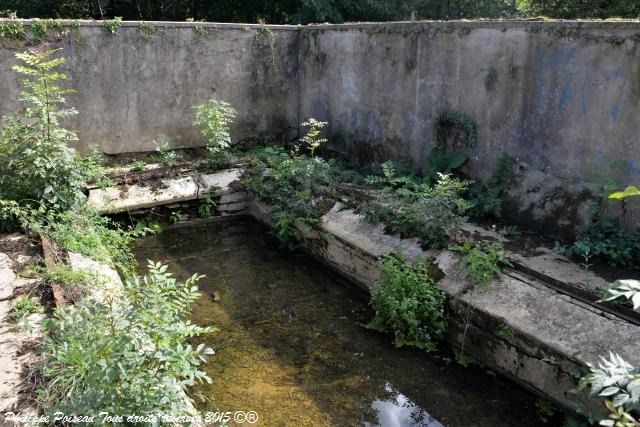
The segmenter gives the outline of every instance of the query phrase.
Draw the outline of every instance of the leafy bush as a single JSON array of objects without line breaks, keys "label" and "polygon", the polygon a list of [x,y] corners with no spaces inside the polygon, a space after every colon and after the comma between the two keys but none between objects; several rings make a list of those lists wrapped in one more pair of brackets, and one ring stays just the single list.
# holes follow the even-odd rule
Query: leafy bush
[{"label": "leafy bush", "polygon": [[122,21],[122,17],[114,17],[114,19],[110,20],[105,20],[103,24],[103,27],[104,31],[111,35],[116,35],[120,29],[121,27]]},{"label": "leafy bush", "polygon": [[207,218],[211,216],[215,210],[216,206],[216,204],[212,199],[211,197],[207,197],[203,199],[198,207],[198,213],[201,218]]},{"label": "leafy bush", "polygon": [[91,415],[104,411],[124,416],[169,413],[184,414],[190,401],[185,392],[186,388],[199,382],[211,380],[198,366],[214,351],[201,344],[195,349],[182,343],[187,339],[211,330],[196,326],[185,320],[192,304],[200,296],[195,285],[202,276],[193,275],[183,283],[177,281],[167,270],[167,266],[150,262],[148,275],[142,278],[136,276],[126,282],[124,290],[128,298],[107,303],[86,299],[74,305],[57,310],[52,318],[45,322],[46,336],[42,347],[46,359],[43,366],[43,376],[48,381],[39,394],[40,407],[48,414],[58,411]]},{"label": "leafy bush", "polygon": [[398,347],[407,345],[429,351],[435,351],[437,342],[441,337],[446,327],[446,320],[444,312],[445,296],[434,280],[429,277],[427,264],[421,262],[412,267],[401,258],[385,254],[380,263],[383,278],[382,282],[376,283],[371,291],[371,305],[376,312],[375,318],[368,324],[369,328],[380,331],[394,334],[394,344]]},{"label": "leafy bush", "polygon": [[587,364],[591,372],[581,379],[578,389],[583,390],[590,389],[591,395],[605,398],[605,405],[610,412],[609,419],[600,421],[599,425],[613,427],[633,427],[640,424],[631,414],[632,411],[640,409],[640,370],[635,368],[616,354],[610,352],[608,358],[601,358],[601,364]]},{"label": "leafy bush", "polygon": [[337,197],[340,183],[351,180],[352,176],[342,170],[335,161],[326,161],[321,158],[291,155],[280,149],[271,147],[252,158],[243,178],[243,183],[253,198],[269,203],[273,209],[273,213],[276,218],[276,230],[277,236],[284,245],[290,248],[294,248],[299,236],[294,224],[297,219],[304,225],[310,226],[316,223],[325,210],[333,205],[333,198]]},{"label": "leafy bush", "polygon": [[132,163],[131,167],[131,171],[138,172],[144,171],[146,165],[144,161],[139,160]]},{"label": "leafy bush", "polygon": [[170,168],[175,166],[178,162],[178,155],[176,151],[172,149],[171,150],[170,141],[168,137],[164,135],[161,135],[152,141],[163,165]]},{"label": "leafy bush", "polygon": [[582,257],[587,255],[612,266],[630,266],[637,267],[640,263],[640,228],[633,232],[629,232],[620,225],[618,220],[609,218],[595,221],[589,228],[586,233],[570,246],[564,246],[557,243],[555,249],[559,252],[568,256],[576,255]]},{"label": "leafy bush", "polygon": [[[326,138],[321,138],[321,129],[328,125],[328,122],[322,122],[317,120],[313,118],[309,118],[309,119],[301,124],[301,127],[308,128],[307,132],[301,139],[300,137],[300,142],[306,146],[305,148],[309,151],[310,156],[313,157],[316,151],[320,146],[328,141]],[[299,150],[299,146],[295,146],[295,150],[297,154]]]},{"label": "leafy bush", "polygon": [[[441,248],[446,246],[450,239],[465,220],[464,214],[470,205],[459,195],[466,189],[467,183],[443,174],[433,187],[426,184],[417,184],[409,179],[409,184],[395,190],[392,198],[388,199],[381,197],[376,200],[365,203],[358,208],[358,212],[364,215],[365,220],[370,223],[375,224],[382,222],[387,225],[388,232],[399,235],[403,238],[418,237],[424,246],[434,248]],[[396,183],[400,180],[393,178]]]},{"label": "leafy bush", "polygon": [[640,309],[640,281],[636,280],[628,279],[626,280],[617,280],[613,285],[605,294],[603,298],[604,301],[611,301],[623,298],[629,301],[634,310]]},{"label": "leafy bush", "polygon": [[502,201],[501,196],[506,187],[513,163],[513,158],[506,153],[501,156],[495,169],[487,186],[480,185],[471,189],[470,194],[469,201],[471,205],[470,211],[470,215],[475,218],[493,218],[500,219],[502,216]]},{"label": "leafy bush", "polygon": [[181,211],[177,210],[176,211],[172,211],[170,214],[169,219],[170,224],[176,224],[182,220],[183,215]]},{"label": "leafy bush", "polygon": [[67,209],[78,206],[84,202],[85,196],[83,191],[86,183],[96,179],[101,170],[94,157],[85,158],[67,144],[77,139],[76,133],[60,126],[59,120],[77,114],[74,109],[60,108],[65,101],[64,96],[71,91],[58,86],[59,81],[66,80],[66,76],[54,70],[64,62],[63,58],[50,59],[58,50],[50,50],[42,52],[31,52],[19,53],[15,54],[26,65],[15,65],[13,69],[26,77],[22,82],[23,89],[19,99],[28,106],[18,116],[7,118],[0,134],[0,199],[13,200],[25,204],[35,206],[41,203],[49,207]]},{"label": "leafy bush", "polygon": [[112,222],[109,218],[100,216],[96,211],[86,206],[77,211],[68,211],[60,213],[51,211],[45,214],[28,213],[23,221],[28,224],[30,229],[46,236],[68,251],[79,253],[101,262],[113,262],[118,269],[124,272],[130,271],[134,260],[130,250],[130,246],[134,238],[152,231],[147,229],[133,230],[124,230]]},{"label": "leafy bush", "polygon": [[466,255],[462,259],[462,265],[467,269],[472,280],[479,285],[485,285],[501,276],[503,267],[513,267],[507,257],[507,253],[502,244],[498,243],[474,242],[453,247],[453,249]]},{"label": "leafy bush", "polygon": [[410,191],[414,191],[423,182],[415,173],[411,174],[403,174],[399,173],[394,162],[392,161],[388,161],[381,164],[382,175],[370,175],[365,178],[365,182],[371,185],[382,188],[383,192],[388,192],[399,189]]},{"label": "leafy bush", "polygon": [[228,103],[224,101],[219,101],[215,99],[211,99],[206,103],[194,106],[195,113],[194,126],[200,127],[201,131],[207,142],[207,149],[213,154],[223,151],[229,147],[231,142],[229,126],[237,114],[236,110]]}]

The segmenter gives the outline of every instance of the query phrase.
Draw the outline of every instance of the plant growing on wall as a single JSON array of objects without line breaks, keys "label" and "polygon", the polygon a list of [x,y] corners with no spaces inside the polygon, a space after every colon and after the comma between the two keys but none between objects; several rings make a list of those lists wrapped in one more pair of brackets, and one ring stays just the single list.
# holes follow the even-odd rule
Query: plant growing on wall
[{"label": "plant growing on wall", "polygon": [[628,279],[626,280],[617,280],[613,285],[606,293],[603,299],[605,301],[612,301],[617,299],[624,298],[632,302],[633,307],[635,310],[640,309],[640,281]]},{"label": "plant growing on wall", "polygon": [[[306,134],[299,140],[309,152],[311,157],[314,157],[315,152],[320,146],[328,141],[327,139],[321,137],[321,130],[328,125],[328,122],[319,121],[313,118],[311,118],[301,124],[301,127],[308,129]],[[296,145],[295,149],[296,155],[299,151],[300,145]]]},{"label": "plant growing on wall", "polygon": [[156,139],[152,141],[163,165],[171,168],[175,166],[178,162],[178,155],[175,150],[171,149],[170,141],[168,137],[164,135],[159,135]]},{"label": "plant growing on wall", "polygon": [[108,34],[112,35],[116,35],[120,29],[121,27],[122,21],[122,17],[114,17],[114,19],[110,20],[105,20],[103,24],[103,28]]},{"label": "plant growing on wall", "polygon": [[450,134],[457,131],[461,131],[464,135],[464,145],[469,148],[474,147],[477,139],[477,129],[475,121],[470,117],[464,114],[449,109],[445,109],[439,113],[434,122],[433,129],[434,138],[438,147],[444,150],[447,148],[447,140]]},{"label": "plant growing on wall", "polygon": [[486,285],[493,280],[499,278],[502,274],[503,267],[513,267],[507,256],[507,252],[501,243],[474,242],[476,243],[467,243],[455,246],[451,249],[464,254],[461,264],[466,268],[469,273],[470,278],[477,284],[482,285]]},{"label": "plant growing on wall", "polygon": [[636,427],[640,425],[640,421],[632,415],[632,411],[640,409],[640,370],[634,367],[616,354],[610,352],[607,358],[602,357],[600,363],[596,364],[587,363],[590,373],[582,378],[579,383],[578,391],[589,389],[592,396],[604,398],[606,407],[609,412],[608,418],[600,421],[598,425],[609,427]]},{"label": "plant growing on wall", "polygon": [[498,82],[499,76],[498,70],[495,66],[491,66],[488,71],[485,77],[485,81],[484,81],[486,89],[489,91],[491,91],[495,89]]},{"label": "plant growing on wall", "polygon": [[193,124],[201,129],[202,135],[206,138],[208,152],[215,155],[225,150],[231,145],[230,126],[237,115],[237,111],[227,102],[214,99],[210,99],[207,103],[194,105],[195,117]]},{"label": "plant growing on wall", "polygon": [[386,254],[379,263],[382,274],[382,281],[375,284],[371,291],[371,305],[376,312],[375,317],[367,326],[372,329],[394,334],[394,343],[397,347],[408,346],[416,347],[428,351],[435,351],[446,327],[446,318],[444,313],[445,297],[443,292],[434,280],[429,277],[428,268],[425,262],[420,262],[413,266],[408,264],[402,256],[398,257]]},{"label": "plant growing on wall", "polygon": [[0,134],[0,198],[18,201],[33,205],[40,203],[61,209],[66,209],[81,204],[85,199],[83,188],[86,182],[94,180],[101,171],[93,157],[85,158],[67,144],[77,139],[76,134],[60,125],[59,120],[78,114],[74,108],[63,108],[65,97],[71,90],[59,86],[59,82],[66,80],[66,76],[54,70],[64,63],[64,58],[52,58],[57,50],[46,51],[32,51],[15,54],[25,65],[15,65],[12,69],[26,77],[22,82],[23,90],[19,98],[27,107],[17,116],[7,118]]},{"label": "plant growing on wall", "polygon": [[266,26],[266,22],[263,20],[258,20],[258,24],[260,24],[260,26],[256,31],[254,38],[254,45],[257,49],[267,52],[274,68],[275,68],[276,64],[276,55],[275,36],[273,32],[270,28]]},{"label": "plant growing on wall", "polygon": [[0,22],[0,37],[10,40],[15,40],[22,39],[26,37],[26,35],[23,24],[21,22],[13,23],[4,23]]},{"label": "plant growing on wall", "polygon": [[44,21],[37,19],[32,22],[31,27],[31,31],[35,40],[38,41],[42,41],[46,38],[47,32],[47,23]]},{"label": "plant growing on wall", "polygon": [[358,212],[364,215],[365,221],[374,224],[382,222],[387,225],[387,231],[398,235],[402,238],[418,237],[423,246],[436,249],[446,247],[450,239],[457,231],[465,219],[464,215],[470,206],[460,195],[466,190],[468,183],[447,175],[440,174],[438,182],[432,186],[412,178],[401,180],[394,178],[396,182],[405,182],[401,187],[394,189],[392,197],[383,194],[375,200],[364,203],[358,207]]},{"label": "plant growing on wall", "polygon": [[243,183],[247,188],[251,197],[257,200],[266,202],[272,207],[272,213],[276,219],[276,234],[281,243],[289,249],[295,249],[300,235],[295,222],[308,227],[317,223],[321,215],[332,206],[338,194],[338,185],[353,179],[352,175],[340,168],[334,160],[326,161],[318,157],[298,156],[292,155],[281,148],[267,147],[251,160],[244,173]]},{"label": "plant growing on wall", "polygon": [[587,254],[596,260],[607,263],[612,266],[626,266],[637,267],[640,256],[640,228],[631,232],[622,227],[616,218],[609,218],[605,219],[599,219],[589,226],[588,230],[575,242],[571,245],[565,246],[556,242],[555,250],[565,255],[570,256],[576,255],[582,258]]},{"label": "plant growing on wall", "polygon": [[499,160],[488,184],[485,185],[481,183],[470,190],[468,199],[471,205],[470,214],[472,217],[481,219],[488,218],[495,218],[500,219],[502,216],[502,201],[501,197],[507,185],[514,161],[510,155],[504,153]]},{"label": "plant growing on wall", "polygon": [[156,31],[157,33],[157,28],[152,24],[147,22],[141,21],[139,25],[138,29],[140,33],[145,40],[151,40],[154,38]]}]

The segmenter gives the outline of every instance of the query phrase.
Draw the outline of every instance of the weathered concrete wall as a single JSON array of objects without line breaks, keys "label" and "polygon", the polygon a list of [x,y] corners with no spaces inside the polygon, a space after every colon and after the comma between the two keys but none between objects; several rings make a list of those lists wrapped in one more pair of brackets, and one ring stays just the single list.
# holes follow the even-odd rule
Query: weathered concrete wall
[{"label": "weathered concrete wall", "polygon": [[[55,31],[50,31],[51,46],[64,48],[71,85],[79,91],[68,99],[81,113],[69,123],[80,132],[79,148],[95,144],[107,154],[153,150],[152,140],[161,134],[169,136],[176,147],[200,146],[204,141],[192,124],[192,106],[213,97],[230,101],[240,112],[232,133],[235,140],[245,137],[273,136],[278,140],[294,137],[298,123],[309,117],[330,121],[331,148],[369,166],[390,159],[410,158],[420,168],[434,144],[433,122],[444,108],[468,115],[477,124],[477,142],[470,148],[459,138],[449,138],[447,149],[469,153],[468,174],[487,180],[503,152],[517,159],[505,196],[505,218],[556,236],[570,238],[589,224],[599,187],[610,179],[620,187],[640,183],[640,153],[636,140],[640,124],[640,22],[586,22],[464,21],[452,22],[322,25],[302,27],[188,23],[153,23],[158,30],[150,41],[144,38],[136,22],[126,22],[115,36],[104,31],[101,22],[81,22],[77,42],[73,31],[55,42]],[[27,42],[2,40],[4,48],[0,50],[0,114],[12,114],[16,109],[17,77],[9,68],[15,62],[14,53]],[[207,35],[197,34],[197,26],[209,31]]]},{"label": "weathered concrete wall", "polygon": [[[301,116],[329,120],[335,149],[369,164],[392,158],[410,158],[421,168],[434,143],[433,122],[442,110],[449,109],[468,115],[477,123],[476,146],[469,147],[452,138],[447,149],[467,152],[470,156],[469,171],[472,176],[489,177],[502,153],[508,153],[520,162],[509,184],[507,217],[530,225],[534,223],[552,234],[571,234],[585,225],[590,216],[594,184],[601,184],[610,177],[621,185],[640,183],[640,151],[637,144],[640,107],[640,23],[584,22],[451,22],[450,23],[395,24],[319,26],[301,30]],[[492,84],[487,84],[490,73],[494,75]]]},{"label": "weathered concrete wall", "polygon": [[[137,22],[125,22],[115,36],[107,34],[101,22],[81,22],[77,35],[71,30],[56,41],[56,31],[50,30],[48,45],[64,49],[61,54],[68,59],[63,70],[70,76],[69,85],[78,92],[68,97],[68,102],[81,113],[68,123],[79,132],[79,147],[84,149],[93,143],[106,153],[116,153],[154,150],[152,140],[162,134],[170,138],[174,147],[201,146],[204,140],[192,123],[194,116],[192,106],[214,97],[230,102],[239,112],[233,129],[232,138],[289,135],[289,126],[297,122],[298,78],[297,32],[294,27],[265,27],[225,24],[153,23],[157,29],[152,39],[144,39]],[[14,52],[39,45],[27,40],[3,41],[4,48],[0,50],[0,67],[2,74],[0,81],[0,116],[15,113],[19,76],[10,69],[15,62]],[[207,34],[197,34],[196,26],[203,28]],[[24,25],[27,30],[30,24],[27,20]],[[270,41],[271,33],[273,37],[273,50]]]}]

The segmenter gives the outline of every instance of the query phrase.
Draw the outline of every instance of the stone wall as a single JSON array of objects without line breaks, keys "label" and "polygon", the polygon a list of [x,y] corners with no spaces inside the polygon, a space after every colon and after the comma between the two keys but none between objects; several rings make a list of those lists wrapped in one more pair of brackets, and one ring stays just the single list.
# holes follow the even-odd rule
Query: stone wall
[{"label": "stone wall", "polygon": [[[309,117],[329,121],[330,150],[344,154],[361,165],[372,166],[384,160],[408,158],[419,168],[435,144],[434,123],[444,110],[466,115],[476,125],[477,137],[471,145],[457,126],[444,126],[443,139],[447,149],[467,152],[471,159],[465,169],[470,176],[488,180],[504,152],[516,160],[505,196],[505,217],[513,222],[540,229],[551,235],[568,238],[580,232],[590,220],[600,187],[610,181],[619,187],[640,183],[640,151],[637,144],[640,106],[640,22],[577,22],[478,21],[288,26],[182,23],[153,23],[158,31],[147,41],[136,22],[125,22],[116,35],[107,34],[101,22],[85,21],[58,42],[52,29],[49,44],[63,49],[71,85],[79,91],[68,99],[81,113],[69,123],[80,132],[79,148],[95,144],[106,154],[153,150],[152,139],[165,133],[177,148],[203,145],[203,139],[192,125],[192,106],[213,97],[230,101],[239,112],[232,138],[270,136],[279,141],[296,137],[297,124]],[[15,61],[14,52],[36,42],[1,40],[0,65],[2,70],[0,114],[10,114],[16,110],[17,76],[8,70]]]},{"label": "stone wall", "polygon": [[[154,23],[157,29],[150,40],[145,38],[137,22],[125,22],[116,34],[110,35],[104,30],[102,22],[81,22],[77,35],[72,31],[56,40],[56,30],[49,30],[49,47],[62,48],[61,54],[68,60],[63,68],[70,78],[68,84],[78,92],[68,97],[68,102],[81,113],[67,123],[79,131],[79,147],[85,151],[93,143],[103,152],[111,154],[154,150],[152,140],[160,135],[168,135],[174,147],[202,146],[204,141],[198,130],[191,125],[195,115],[191,107],[213,97],[233,103],[239,114],[232,132],[233,138],[267,136],[279,138],[290,135],[290,127],[298,121],[298,75],[297,32],[294,27],[273,27],[268,29],[230,24]],[[5,48],[0,50],[0,67],[2,74],[0,81],[0,115],[12,114],[16,109],[19,76],[9,70],[16,61],[13,53],[42,44],[24,40],[12,41],[2,40]]]},{"label": "stone wall", "polygon": [[301,30],[301,115],[330,121],[334,148],[367,165],[392,158],[410,158],[417,167],[424,167],[426,157],[434,145],[434,123],[442,111],[449,110],[465,114],[477,124],[477,141],[469,147],[463,133],[454,126],[444,138],[449,149],[469,153],[468,173],[474,177],[489,178],[502,154],[506,153],[517,160],[506,196],[506,216],[513,221],[536,226],[553,235],[571,235],[583,228],[590,218],[598,186],[612,180],[619,185],[640,184],[640,151],[637,140],[640,123],[640,23],[602,22],[478,22],[354,25],[317,27]]}]

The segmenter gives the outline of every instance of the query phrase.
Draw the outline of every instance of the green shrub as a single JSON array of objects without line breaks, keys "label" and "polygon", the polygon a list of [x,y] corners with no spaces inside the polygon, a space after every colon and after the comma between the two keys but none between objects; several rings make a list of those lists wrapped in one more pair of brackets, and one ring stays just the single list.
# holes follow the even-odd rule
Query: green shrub
[{"label": "green shrub", "polygon": [[140,33],[145,40],[151,40],[154,38],[156,31],[157,33],[157,28],[152,24],[148,22],[140,21],[138,29]]},{"label": "green shrub", "polygon": [[84,205],[79,211],[51,212],[44,214],[29,213],[23,220],[31,230],[43,234],[55,242],[67,251],[79,253],[97,261],[108,262],[113,262],[118,269],[124,272],[131,271],[134,259],[129,248],[133,239],[152,231],[148,229],[132,230],[124,230],[107,218],[99,215],[96,211]]},{"label": "green shrub", "polygon": [[178,154],[175,150],[171,149],[170,142],[169,138],[164,135],[159,135],[156,139],[152,141],[155,147],[155,151],[159,154],[160,160],[164,166],[171,168],[177,164],[179,159]]},{"label": "green shrub", "polygon": [[111,35],[116,35],[119,31],[121,27],[122,19],[122,17],[114,17],[114,19],[110,20],[105,20],[103,24],[103,27],[104,31]]},{"label": "green shrub", "polygon": [[470,190],[469,200],[471,207],[469,212],[472,217],[481,219],[490,218],[500,219],[502,216],[502,201],[501,196],[506,188],[507,184],[514,160],[510,155],[504,153],[499,160],[497,166],[492,175],[488,185],[485,186],[481,184]]},{"label": "green shrub", "polygon": [[169,219],[170,224],[176,224],[182,220],[183,214],[178,210],[174,211],[173,210],[170,214]]},{"label": "green shrub", "polygon": [[362,214],[367,222],[374,224],[382,222],[387,225],[387,231],[393,234],[397,234],[402,238],[418,237],[424,247],[437,248],[446,247],[450,239],[457,231],[465,219],[464,215],[469,205],[460,195],[466,188],[467,183],[447,175],[441,174],[437,183],[432,186],[425,184],[417,184],[408,177],[405,186],[395,189],[392,199],[381,197],[376,200],[365,203],[358,208],[358,212]]},{"label": "green shrub", "polygon": [[139,172],[144,171],[146,165],[144,161],[135,161],[131,166],[131,171]]},{"label": "green shrub", "polygon": [[383,192],[389,192],[400,189],[410,191],[415,191],[422,181],[415,173],[411,174],[405,174],[399,173],[395,164],[393,161],[387,161],[381,164],[382,175],[370,175],[365,178],[365,183],[381,188]]},{"label": "green shrub", "polygon": [[586,233],[570,246],[564,246],[557,243],[555,249],[560,253],[570,256],[575,255],[581,257],[587,256],[608,264],[612,266],[628,266],[637,267],[640,263],[640,228],[633,232],[628,231],[620,225],[618,220],[609,218],[595,221],[589,228]]},{"label": "green shrub", "polygon": [[475,146],[477,139],[477,127],[475,122],[471,117],[453,110],[445,109],[439,113],[434,122],[433,129],[434,138],[438,147],[442,149],[447,149],[447,139],[450,133],[459,131],[464,133],[464,142],[467,147],[471,147]]},{"label": "green shrub", "polygon": [[631,279],[627,279],[625,280],[617,280],[609,290],[608,289],[603,297],[603,301],[610,301],[622,299],[631,307],[635,310],[640,309],[640,281]]},{"label": "green shrub", "polygon": [[507,257],[507,253],[502,244],[498,243],[478,242],[466,243],[462,245],[451,248],[466,255],[462,259],[462,265],[467,269],[472,280],[479,285],[485,285],[495,279],[501,277],[503,267],[513,267]]},{"label": "green shrub", "polygon": [[193,302],[200,296],[195,285],[202,276],[194,275],[182,283],[173,278],[166,266],[150,262],[148,275],[142,278],[136,276],[127,281],[124,288],[127,298],[111,303],[85,299],[74,305],[57,310],[52,318],[45,321],[44,328],[47,333],[42,348],[45,360],[42,370],[46,383],[44,389],[38,392],[41,409],[47,414],[61,411],[68,414],[77,413],[90,416],[104,411],[124,416],[174,413],[184,415],[189,402],[185,390],[196,383],[211,380],[198,366],[214,351],[201,344],[196,349],[182,343],[187,339],[211,330],[196,326],[185,320]]},{"label": "green shrub", "polygon": [[[307,133],[299,140],[305,147],[309,152],[310,156],[313,157],[316,151],[320,146],[328,141],[327,139],[321,137],[321,129],[328,125],[328,122],[319,121],[313,118],[309,118],[309,119],[301,124],[301,128],[308,128]],[[299,146],[295,146],[295,150],[297,154],[299,150]]]},{"label": "green shrub", "polygon": [[608,358],[601,357],[601,362],[597,364],[586,363],[591,373],[580,379],[578,391],[589,390],[591,395],[605,399],[605,405],[610,413],[608,419],[601,421],[598,425],[621,427],[636,427],[640,422],[631,414],[640,408],[640,370],[634,367],[616,354],[609,352]]},{"label": "green shrub", "polygon": [[318,157],[293,156],[278,148],[268,147],[252,158],[245,172],[243,183],[247,188],[251,197],[257,200],[266,202],[273,208],[272,212],[276,218],[276,233],[282,244],[293,249],[300,235],[294,225],[296,220],[307,226],[316,224],[328,204],[333,205],[333,201],[338,195],[338,186],[354,177],[346,172],[334,161],[326,161]]},{"label": "green shrub", "polygon": [[22,39],[26,38],[26,35],[23,24],[20,22],[15,23],[0,23],[0,37],[5,38],[9,40],[15,40]]},{"label": "green shrub", "polygon": [[63,58],[51,58],[58,50],[32,53],[28,52],[15,54],[25,65],[17,65],[12,68],[26,77],[22,82],[23,88],[19,100],[26,103],[26,108],[19,116],[7,118],[0,134],[0,199],[12,200],[35,207],[41,204],[63,210],[79,206],[85,201],[84,188],[85,184],[96,179],[101,170],[94,157],[83,157],[67,144],[77,139],[76,134],[60,125],[59,120],[76,114],[76,110],[60,108],[65,101],[65,95],[71,91],[57,85],[60,80],[66,80],[65,75],[54,70],[64,62]]},{"label": "green shrub", "polygon": [[216,207],[216,203],[213,201],[211,197],[207,197],[203,199],[198,207],[198,213],[201,218],[207,218],[211,216],[214,212]]},{"label": "green shrub", "polygon": [[231,144],[230,130],[229,127],[233,121],[237,114],[236,110],[228,103],[224,101],[219,101],[215,99],[211,99],[206,103],[193,106],[195,113],[195,117],[193,125],[201,128],[202,135],[205,137],[208,151],[213,154],[226,150]]},{"label": "green shrub", "polygon": [[429,277],[427,264],[421,262],[413,266],[406,263],[403,258],[389,255],[385,255],[380,262],[383,280],[375,284],[371,291],[371,305],[376,312],[375,318],[368,324],[369,328],[380,331],[394,334],[394,343],[397,347],[408,346],[416,347],[428,351],[435,351],[438,341],[442,336],[446,327],[446,320],[444,312],[445,298],[444,294],[435,281]]},{"label": "green shrub", "polygon": [[46,39],[47,33],[47,25],[46,21],[43,21],[38,19],[34,19],[31,25],[31,29],[33,36],[36,41],[42,41]]}]

